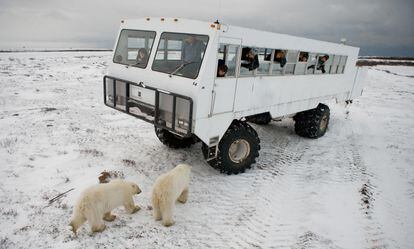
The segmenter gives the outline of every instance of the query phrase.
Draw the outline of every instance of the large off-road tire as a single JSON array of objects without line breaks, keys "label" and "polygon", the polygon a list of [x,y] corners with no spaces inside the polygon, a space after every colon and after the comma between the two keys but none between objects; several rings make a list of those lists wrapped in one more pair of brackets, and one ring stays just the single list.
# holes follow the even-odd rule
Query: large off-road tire
[{"label": "large off-road tire", "polygon": [[310,138],[319,138],[325,134],[328,127],[330,115],[330,111],[329,107],[323,104],[319,104],[315,109],[313,109],[297,113],[294,117],[295,123],[295,132],[300,136]]},{"label": "large off-road tire", "polygon": [[155,127],[155,131],[156,135],[161,142],[165,145],[171,148],[177,149],[180,148],[187,148],[196,143],[197,139],[194,137],[187,137],[183,138],[165,129]]},{"label": "large off-road tire", "polygon": [[[256,157],[259,157],[260,144],[260,140],[255,130],[247,123],[235,120],[233,122],[220,141],[218,147],[217,158],[216,158],[207,162],[212,166],[224,173],[233,174],[243,173],[246,169],[251,168],[251,165],[255,163]],[[207,152],[208,148],[207,145],[203,144],[202,149],[204,157],[207,158]]]},{"label": "large off-road tire", "polygon": [[261,125],[266,125],[270,123],[272,119],[272,118],[269,112],[264,113],[258,114],[252,116],[246,117],[246,120],[249,122]]}]

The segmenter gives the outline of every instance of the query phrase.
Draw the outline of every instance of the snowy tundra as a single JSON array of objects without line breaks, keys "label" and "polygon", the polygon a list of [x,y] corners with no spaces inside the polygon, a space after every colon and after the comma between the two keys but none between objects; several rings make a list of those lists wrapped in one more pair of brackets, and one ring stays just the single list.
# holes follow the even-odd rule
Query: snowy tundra
[{"label": "snowy tundra", "polygon": [[[287,119],[264,126],[255,126],[261,140],[261,155],[254,167],[243,174],[229,176],[221,174],[207,165],[201,154],[200,143],[188,149],[174,150],[163,146],[156,137],[152,125],[103,106],[102,79],[111,56],[109,52],[0,53],[0,248],[411,248],[414,244],[414,103],[414,67],[378,66],[369,68],[363,95],[347,108],[341,104],[330,103],[332,120],[325,136],[317,140],[305,139],[294,134],[292,119]],[[139,183],[142,193],[133,198],[142,208],[141,212],[128,216],[123,208],[115,209],[116,220],[107,224],[107,229],[100,234],[91,234],[87,226],[81,227],[75,238],[68,225],[76,199],[85,187],[98,183],[98,176],[103,170],[119,172],[127,180]],[[176,224],[171,227],[164,227],[152,218],[151,188],[156,178],[180,163],[193,165],[190,186],[190,197],[185,205],[177,203],[174,213]],[[71,188],[75,189],[49,205],[49,200]]]}]

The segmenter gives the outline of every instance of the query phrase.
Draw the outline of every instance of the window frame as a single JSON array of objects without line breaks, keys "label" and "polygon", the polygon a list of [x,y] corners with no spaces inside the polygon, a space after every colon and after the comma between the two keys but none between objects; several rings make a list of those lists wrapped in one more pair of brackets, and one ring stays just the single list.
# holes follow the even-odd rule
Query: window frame
[{"label": "window frame", "polygon": [[[306,75],[308,70],[307,69],[308,65],[308,61],[310,53],[311,52],[301,50],[300,49],[298,54],[295,68],[293,76],[294,75]],[[306,54],[305,58],[306,57],[307,58],[306,61],[299,61],[301,54]],[[304,66],[304,70],[302,74],[301,70],[299,73],[299,69],[298,65],[302,65]]]},{"label": "window frame", "polygon": [[[287,64],[287,57],[288,49],[282,48],[276,48],[278,49],[273,48],[271,58],[271,64],[269,72],[269,76],[283,76],[285,72],[285,68]],[[280,67],[280,62],[278,62],[274,60],[276,55],[277,55],[276,51],[280,51],[284,53],[286,61],[285,65],[279,69],[277,69],[276,70],[275,65],[279,65]],[[281,72],[277,74],[273,72],[278,72],[276,71]]]},{"label": "window frame", "polygon": [[[200,65],[194,78],[189,77],[182,75],[174,74],[174,76],[182,77],[183,78],[190,79],[194,80],[198,78],[200,71],[201,68],[203,64],[205,56],[206,56],[206,52],[208,49],[210,38],[211,37],[207,34],[199,34],[189,33],[179,32],[163,31],[160,35],[158,41],[158,43],[155,54],[156,52],[157,54],[159,46],[161,42],[163,34],[169,33],[170,34],[188,35],[199,36],[203,36],[207,38],[203,56],[200,62]],[[171,73],[155,70],[154,69],[154,64],[156,60],[156,53],[154,57],[152,61],[151,70],[155,72],[162,73],[170,75]],[[165,48],[164,50],[164,60],[167,58],[168,61],[168,54],[165,54]],[[166,45],[165,43],[164,46],[168,45],[168,41]]]},{"label": "window frame", "polygon": [[[265,76],[269,76],[272,74],[270,74],[273,64],[274,49],[270,48],[262,47],[257,47],[258,53],[259,67],[255,69],[256,71],[255,76],[259,76],[260,77]],[[263,65],[268,65],[268,69],[263,71],[259,71],[258,69]],[[266,55],[268,55],[270,56],[270,60],[264,60],[266,59]],[[261,56],[263,55],[263,61],[261,63],[260,59],[260,55]],[[262,54],[261,55],[261,50],[263,50],[263,54]],[[268,51],[270,51],[270,53],[265,53]],[[268,71],[267,72],[267,73],[264,72]]]},{"label": "window frame", "polygon": [[[348,61],[348,55],[339,55],[341,56],[340,58],[340,62],[339,60],[337,71],[336,73],[339,74],[343,74],[345,73],[346,65]],[[342,59],[344,58],[345,56],[345,61],[343,65],[341,66]],[[342,72],[338,73],[338,71],[339,71],[342,66]]]},{"label": "window frame", "polygon": [[[241,44],[240,47],[240,53],[239,58],[240,58],[237,66],[238,68],[238,73],[237,77],[241,78],[250,77],[256,77],[257,75],[256,70],[258,69],[251,70],[253,71],[249,71],[248,70],[249,74],[241,74],[242,70],[242,68],[241,63],[246,60],[242,60],[243,47],[244,48],[249,48],[253,50],[257,50],[258,52],[259,47],[255,46],[249,46]],[[258,56],[259,54],[260,53],[255,54]],[[259,62],[259,66],[260,68],[260,64]],[[243,71],[245,71],[244,69]]]},{"label": "window frame", "polygon": [[[241,46],[240,44],[226,43],[218,43],[218,47],[216,55],[216,59],[217,63],[216,62],[215,79],[216,79],[222,80],[220,79],[234,78],[232,79],[237,78],[239,77],[240,65],[237,64],[240,64],[241,50]],[[228,57],[229,49],[228,47],[232,46],[236,48],[236,57],[235,62],[234,75],[228,76],[227,74],[223,77],[218,77],[217,74],[218,66],[218,62],[221,58],[219,57],[220,53],[219,54],[221,45],[222,46],[224,47],[223,51],[223,55],[224,65],[228,66]]]},{"label": "window frame", "polygon": [[[118,39],[116,45],[116,47],[113,55],[112,62],[116,64],[128,66],[131,66],[135,68],[146,69],[148,66],[150,57],[151,57],[152,52],[155,41],[157,37],[157,32],[152,30],[146,30],[128,29],[123,29],[119,32]],[[153,40],[152,42],[150,51],[148,52],[148,56],[145,67],[133,66],[135,65],[130,64],[126,64],[118,62],[115,61],[116,54],[121,37],[123,31],[134,31],[145,32],[154,33]],[[129,56],[128,55],[129,49],[127,44],[127,54],[125,55]],[[126,59],[128,62],[128,56],[127,59]],[[129,38],[128,36],[127,39]]]},{"label": "window frame", "polygon": [[[252,77],[275,76],[302,75],[314,75],[345,74],[346,70],[346,66],[349,56],[340,54],[325,52],[314,52],[307,50],[293,49],[260,47],[240,44],[235,46],[239,46],[239,61],[236,66],[236,70],[237,72],[235,76],[226,76],[226,78],[234,77],[241,78]],[[257,50],[257,54],[260,62],[260,49],[264,50],[264,59],[266,58],[267,52],[269,50],[271,51],[270,56],[270,61],[264,60],[264,63],[259,63],[259,67],[265,63],[269,63],[269,69],[259,73],[257,68],[247,74],[241,74],[242,69],[241,64],[243,60],[241,60],[242,49],[246,47]],[[287,61],[283,68],[278,70],[281,73],[275,73],[277,69],[274,68],[277,63],[274,61],[274,57],[277,50],[283,51],[285,53],[285,57]],[[329,55],[329,59],[330,63],[325,65],[325,73],[322,73],[321,70],[317,70],[318,63],[319,59],[323,55]],[[296,55],[295,62],[291,61],[290,63],[288,60],[288,53],[297,53]],[[340,61],[338,62],[337,69],[332,73],[332,66],[334,65],[334,61],[335,57],[339,57]],[[307,53],[307,62],[300,62],[299,60],[301,53]],[[298,72],[297,64],[301,64],[305,66],[305,69],[303,73]],[[286,73],[286,67],[289,65],[293,65],[293,72],[289,73]],[[345,60],[345,63],[342,68],[342,72],[340,72],[340,62],[344,56]],[[220,49],[221,45],[225,46],[234,45],[236,44],[218,43]],[[217,51],[217,60],[219,60],[219,49]],[[315,67],[312,70],[307,68],[312,65]],[[312,57],[314,57],[314,61],[312,64]],[[226,63],[227,59],[224,57]],[[263,72],[267,71],[267,73]]]},{"label": "window frame", "polygon": [[[332,65],[331,64],[330,74],[338,74],[338,69],[340,61],[342,55],[335,54],[333,58]],[[338,58],[340,59],[337,59]],[[338,63],[335,63],[336,62]]]},{"label": "window frame", "polygon": [[[286,63],[284,67],[283,68],[283,75],[296,75],[295,72],[296,72],[296,68],[300,52],[300,50],[292,49],[286,49],[286,54],[285,59],[286,57]],[[289,56],[289,52],[292,53],[296,53],[296,59],[295,57],[294,62],[291,62],[288,60]],[[286,70],[288,65],[293,65],[293,71],[290,73],[286,73]]]},{"label": "window frame", "polygon": [[316,65],[315,65],[313,74],[318,75],[322,75],[322,73],[323,75],[322,70],[318,70],[319,61],[320,59],[323,55],[322,53],[316,53]]}]

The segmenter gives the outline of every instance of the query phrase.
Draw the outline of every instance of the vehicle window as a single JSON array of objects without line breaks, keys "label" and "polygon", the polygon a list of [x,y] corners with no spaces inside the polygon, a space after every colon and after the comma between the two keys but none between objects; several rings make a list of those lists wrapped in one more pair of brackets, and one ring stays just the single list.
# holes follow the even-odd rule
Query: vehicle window
[{"label": "vehicle window", "polygon": [[287,52],[286,50],[275,49],[273,53],[272,67],[272,71],[271,74],[274,75],[282,75],[287,62],[286,56]]},{"label": "vehicle window", "polygon": [[299,51],[293,50],[289,50],[287,54],[287,60],[286,65],[284,70],[284,74],[293,74],[295,69],[296,63],[298,59]]},{"label": "vehicle window", "polygon": [[298,62],[307,62],[309,57],[309,53],[307,52],[301,52],[299,53]]},{"label": "vehicle window", "polygon": [[[225,77],[227,76],[228,68],[225,62],[226,58],[226,55],[227,45],[221,44],[220,45],[217,52],[218,52],[217,72],[216,75],[218,77]],[[223,65],[226,65],[226,67],[221,66]],[[219,71],[221,70],[222,72]]]},{"label": "vehicle window", "polygon": [[260,75],[268,75],[269,73],[271,62],[272,49],[264,48],[260,48],[258,53],[259,65],[260,65],[257,69],[257,74]]},{"label": "vehicle window", "polygon": [[332,74],[336,74],[337,72],[338,67],[341,57],[340,55],[334,55],[333,57],[332,64],[330,69],[330,73]]},{"label": "vehicle window", "polygon": [[251,47],[244,47],[242,48],[241,59],[240,72],[240,76],[254,76],[255,70],[256,69],[260,66],[258,56],[258,49]]},{"label": "vehicle window", "polygon": [[113,62],[115,63],[133,66],[143,68],[147,66],[148,61],[151,51],[156,33],[153,31],[129,30],[123,29],[120,34],[117,45],[114,55]]},{"label": "vehicle window", "polygon": [[182,51],[181,49],[183,45],[181,40],[167,40],[167,48],[168,46],[167,54],[167,60],[173,61],[174,60],[181,60],[182,56]]},{"label": "vehicle window", "polygon": [[302,75],[306,73],[307,67],[307,62],[309,57],[309,53],[307,52],[300,52],[299,55],[297,63],[295,69],[295,74],[298,75]]},{"label": "vehicle window", "polygon": [[236,72],[238,55],[239,47],[241,46],[235,45],[229,45],[227,51],[226,64],[228,67],[227,77],[228,76],[236,76]]},{"label": "vehicle window", "polygon": [[238,50],[239,46],[237,45],[230,45],[220,44],[220,46],[218,50],[218,54],[217,77],[232,77],[236,76],[236,67]]},{"label": "vehicle window", "polygon": [[[315,69],[314,73],[317,74],[322,74],[329,73],[330,65],[331,63],[332,65],[332,59],[330,55],[326,54],[319,54],[318,53],[317,58],[316,66],[311,66],[316,68],[313,69]],[[330,63],[328,66],[329,59],[331,59]]]},{"label": "vehicle window", "polygon": [[189,34],[179,33],[164,32],[161,36],[154,61],[152,66],[152,70],[184,77],[194,79],[198,76],[199,71],[208,42],[208,36],[206,35]]},{"label": "vehicle window", "polygon": [[333,63],[334,55],[330,54],[325,54],[325,56],[328,56],[327,60],[325,62],[325,74],[329,74],[331,70],[332,65]]},{"label": "vehicle window", "polygon": [[[164,50],[157,50],[156,53],[155,60],[164,60],[164,55],[166,55],[167,53],[164,54]],[[165,44],[165,40],[160,40],[158,47],[164,48]]]},{"label": "vehicle window", "polygon": [[314,74],[315,70],[315,68],[317,60],[317,54],[313,53],[309,53],[309,56],[307,62],[307,74]]},{"label": "vehicle window", "polygon": [[347,56],[341,56],[341,58],[339,64],[337,73],[341,74],[344,73],[345,69],[346,62],[347,60]]}]

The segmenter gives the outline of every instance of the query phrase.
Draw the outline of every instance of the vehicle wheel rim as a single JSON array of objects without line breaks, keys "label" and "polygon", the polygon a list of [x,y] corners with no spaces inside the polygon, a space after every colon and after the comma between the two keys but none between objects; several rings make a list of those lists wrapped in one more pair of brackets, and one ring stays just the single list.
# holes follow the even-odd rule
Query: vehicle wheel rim
[{"label": "vehicle wheel rim", "polygon": [[326,130],[328,122],[328,115],[324,114],[326,115],[323,115],[320,125],[320,130],[324,131],[325,130]]},{"label": "vehicle wheel rim", "polygon": [[237,139],[239,140],[235,140],[230,146],[229,151],[229,157],[232,162],[236,163],[240,163],[244,161],[248,156],[250,153],[250,145],[246,140],[242,139]]}]

